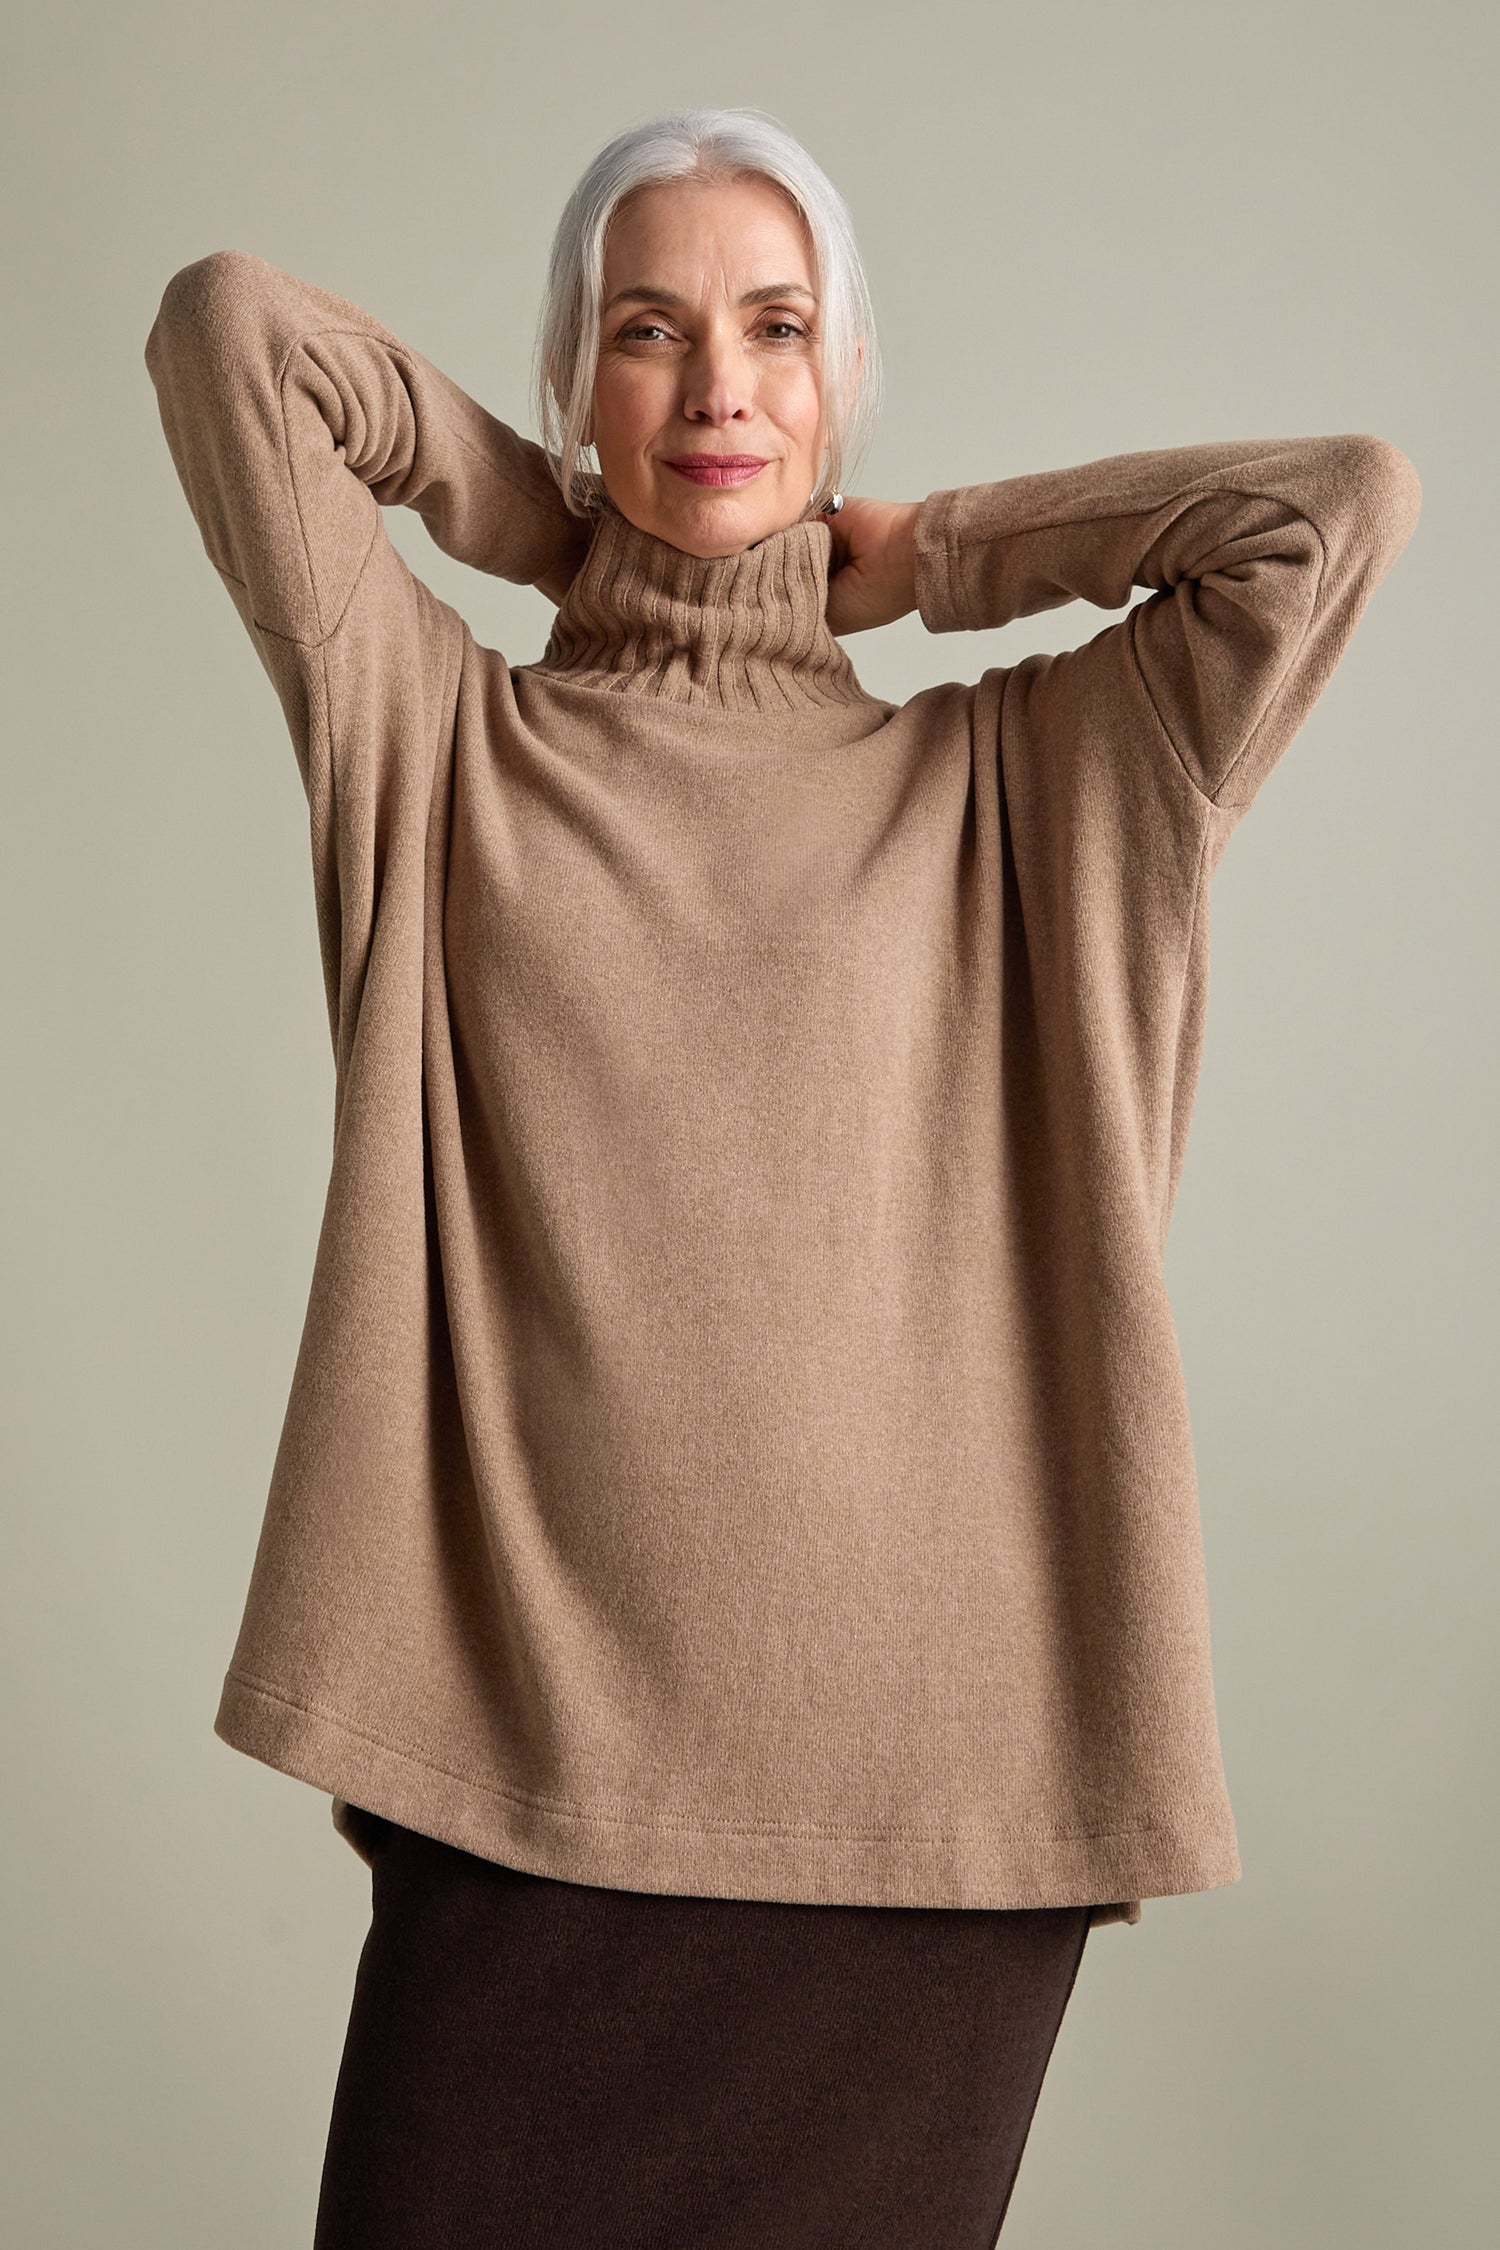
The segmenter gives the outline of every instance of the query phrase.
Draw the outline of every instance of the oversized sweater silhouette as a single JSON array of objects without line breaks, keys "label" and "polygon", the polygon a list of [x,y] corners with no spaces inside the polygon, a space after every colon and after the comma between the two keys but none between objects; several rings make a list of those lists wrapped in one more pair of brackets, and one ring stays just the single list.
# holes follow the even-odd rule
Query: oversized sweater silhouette
[{"label": "oversized sweater silhouette", "polygon": [[[743,1898],[994,1908],[1091,1904],[1095,1920],[1138,1920],[1141,1900],[1232,1883],[1241,1870],[1218,1738],[1194,1449],[1163,1260],[1205,1033],[1210,878],[1228,837],[1306,717],[1419,513],[1419,479],[1402,451],[1372,434],[1191,444],[931,493],[917,517],[919,615],[934,634],[990,627],[1076,599],[1128,611],[1081,646],[934,685],[898,706],[866,692],[824,613],[833,545],[827,520],[803,520],[726,559],[692,557],[606,509],[591,525],[567,513],[542,455],[360,308],[247,254],[215,252],[170,280],[145,350],[168,444],[205,545],[279,698],[307,794],[318,928],[335,1062],[332,1164],[309,1301],[242,1623],[214,1724],[226,1743],[332,1794],[335,1825],[363,1853],[362,1807],[514,1868],[601,1886]],[[541,659],[514,666],[414,575],[383,530],[386,504],[410,504],[449,555],[519,584],[577,565]]]}]

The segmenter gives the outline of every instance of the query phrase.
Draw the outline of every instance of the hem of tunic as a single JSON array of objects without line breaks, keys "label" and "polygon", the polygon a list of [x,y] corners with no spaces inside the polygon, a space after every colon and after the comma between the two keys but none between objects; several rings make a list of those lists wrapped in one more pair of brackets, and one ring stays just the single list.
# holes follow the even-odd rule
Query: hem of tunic
[{"label": "hem of tunic", "polygon": [[1233,1829],[1190,1832],[1185,1822],[1082,1836],[972,1828],[922,1837],[895,1831],[858,1835],[791,1829],[699,1829],[673,1818],[637,1818],[543,1803],[448,1771],[376,1737],[360,1725],[232,1672],[225,1677],[213,1732],[243,1754],[332,1795],[332,1825],[363,1861],[370,1861],[370,1831],[361,1814],[372,1814],[520,1871],[571,1882],[676,1895],[781,1901],[1004,1910],[1089,1905],[1091,1924],[1140,1922],[1144,1899],[1195,1893],[1232,1884],[1242,1875]]}]

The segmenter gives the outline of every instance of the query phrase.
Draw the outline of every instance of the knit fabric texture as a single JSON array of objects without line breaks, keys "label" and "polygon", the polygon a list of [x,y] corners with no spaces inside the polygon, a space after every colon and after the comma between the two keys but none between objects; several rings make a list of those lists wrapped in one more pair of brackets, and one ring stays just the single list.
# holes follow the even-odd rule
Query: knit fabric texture
[{"label": "knit fabric texture", "polygon": [[[330,1793],[339,1831],[361,1851],[360,1807],[520,1870],[603,1886],[724,1897],[946,1907],[1091,1906],[1094,1920],[1139,1920],[1142,1900],[1231,1884],[1241,1871],[1216,1722],[1195,1458],[1163,1258],[1204,1038],[1210,878],[1228,837],[1305,719],[1418,516],[1421,487],[1406,454],[1373,434],[1191,444],[931,493],[917,516],[918,611],[933,634],[991,627],[1074,600],[1128,612],[1079,647],[932,686],[899,706],[866,692],[824,613],[834,546],[827,520],[803,520],[728,558],[693,557],[608,511],[589,523],[566,512],[543,455],[357,306],[242,252],[214,252],[172,277],[145,346],[168,446],[204,544],[280,701],[308,800],[313,884],[334,1060],[332,1165],[303,1331],[241,1625],[214,1724],[227,1744]],[[411,505],[446,553],[516,584],[574,571],[541,659],[513,667],[414,575],[383,530],[383,506]]]}]

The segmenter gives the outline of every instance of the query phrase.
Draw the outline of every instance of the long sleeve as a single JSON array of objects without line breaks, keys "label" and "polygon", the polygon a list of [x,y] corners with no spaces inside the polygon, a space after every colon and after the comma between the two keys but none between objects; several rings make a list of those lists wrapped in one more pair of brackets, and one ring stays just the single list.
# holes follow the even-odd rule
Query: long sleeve
[{"label": "long sleeve", "polygon": [[567,513],[540,448],[509,430],[359,307],[242,252],[216,252],[181,269],[168,284],[144,349],[168,446],[203,543],[278,694],[309,801],[313,877],[329,1017],[341,1085],[351,1051],[378,909],[406,884],[420,884],[423,835],[468,636],[462,620],[411,571],[383,530],[383,505],[412,505],[443,550],[476,568],[518,583],[534,582],[585,552],[589,527]]},{"label": "long sleeve", "polygon": [[144,350],[167,442],[211,562],[245,590],[255,626],[308,647],[338,631],[382,532],[380,506],[401,503],[417,510],[438,546],[465,563],[515,583],[534,583],[560,562],[581,556],[586,529],[567,513],[539,447],[514,433],[359,307],[246,253],[222,250],[183,267],[168,283]]},{"label": "long sleeve", "polygon": [[1373,590],[1398,556],[1417,519],[1421,491],[1411,462],[1395,446],[1367,434],[1152,450],[930,495],[917,516],[918,608],[932,631],[987,628],[1080,598],[1117,608],[1141,585],[1150,595],[1079,647],[990,670],[974,693],[975,785],[1002,839],[1008,951],[1019,964],[1016,1038],[1029,1020],[1049,1105],[1041,1125],[1065,1201],[1085,1225],[1129,1240],[1133,1214],[1149,1213],[1163,1247],[1186,1145],[1205,1028],[1210,879],[1228,838],[1321,693]]},{"label": "long sleeve", "polygon": [[1061,663],[1070,717],[1131,731],[1150,713],[1196,789],[1223,808],[1244,808],[1298,730],[1325,685],[1370,595],[1400,553],[1417,521],[1422,491],[1412,463],[1394,444],[1358,433],[1314,438],[1201,444],[1112,456],[1073,467],[936,492],[924,502],[917,524],[918,610],[932,632],[988,628],[1081,598],[1107,609],[1126,604],[1134,587],[1152,588],[1152,597]]}]

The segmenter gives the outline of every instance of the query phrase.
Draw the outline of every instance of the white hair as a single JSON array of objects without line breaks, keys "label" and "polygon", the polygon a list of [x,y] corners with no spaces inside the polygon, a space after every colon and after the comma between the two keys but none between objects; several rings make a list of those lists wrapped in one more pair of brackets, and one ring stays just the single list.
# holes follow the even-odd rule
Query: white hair
[{"label": "white hair", "polygon": [[533,363],[534,404],[543,449],[570,512],[582,514],[606,499],[601,478],[584,466],[600,340],[605,235],[617,207],[634,190],[657,182],[762,177],[786,193],[807,227],[820,310],[820,366],[826,459],[810,508],[820,510],[864,456],[878,415],[883,388],[871,300],[848,208],[820,167],[776,119],[756,109],[688,109],[633,127],[607,144],[587,167],[568,199],[554,235]]}]

